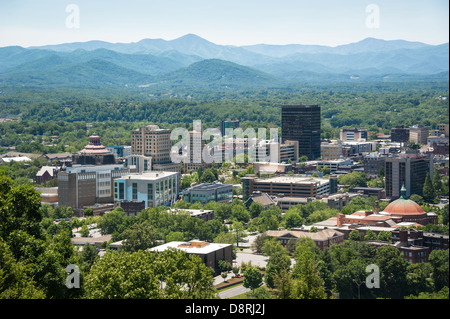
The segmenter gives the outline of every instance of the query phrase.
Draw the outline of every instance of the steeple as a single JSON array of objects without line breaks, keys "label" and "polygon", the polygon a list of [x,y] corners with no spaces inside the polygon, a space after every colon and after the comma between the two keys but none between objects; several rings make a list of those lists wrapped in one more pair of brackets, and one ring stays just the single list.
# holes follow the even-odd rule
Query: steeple
[{"label": "steeple", "polygon": [[406,188],[404,184],[403,185],[401,189],[401,198],[406,199],[408,199],[406,191]]}]

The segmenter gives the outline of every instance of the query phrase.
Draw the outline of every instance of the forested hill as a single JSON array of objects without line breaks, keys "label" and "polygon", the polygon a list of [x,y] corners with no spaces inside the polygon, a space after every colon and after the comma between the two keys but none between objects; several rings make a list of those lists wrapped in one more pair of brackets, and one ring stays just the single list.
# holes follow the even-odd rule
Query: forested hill
[{"label": "forested hill", "polygon": [[389,129],[397,125],[410,125],[421,123],[436,128],[438,124],[449,122],[448,88],[435,88],[431,84],[415,91],[408,85],[409,90],[401,90],[394,85],[391,92],[359,92],[333,91],[330,86],[322,90],[268,90],[240,91],[235,94],[210,91],[193,99],[164,95],[155,100],[143,95],[121,95],[119,91],[108,92],[94,91],[87,93],[83,91],[33,91],[9,93],[0,96],[0,115],[30,121],[70,121],[100,122],[109,121],[163,123],[167,124],[180,123],[192,124],[193,120],[199,119],[204,123],[209,123],[219,126],[220,121],[229,118],[265,126],[281,126],[280,105],[292,103],[303,103],[320,104],[322,108],[322,121],[324,126],[328,125],[335,128],[346,126]]},{"label": "forested hill", "polygon": [[158,39],[145,39],[136,43],[110,43],[99,41],[65,44],[31,48],[24,48],[16,46],[0,48],[0,86],[19,85],[26,87],[34,86],[41,87],[87,88],[93,86],[117,88],[147,88],[150,93],[154,88],[170,90],[172,89],[206,87],[213,88],[246,88],[275,87],[280,88],[289,85],[320,83],[369,83],[427,81],[441,81],[448,82],[449,72],[449,44],[434,45],[404,41],[388,41],[370,38],[355,43],[334,47],[303,45],[278,45],[232,46],[218,45],[191,34],[169,41]]}]

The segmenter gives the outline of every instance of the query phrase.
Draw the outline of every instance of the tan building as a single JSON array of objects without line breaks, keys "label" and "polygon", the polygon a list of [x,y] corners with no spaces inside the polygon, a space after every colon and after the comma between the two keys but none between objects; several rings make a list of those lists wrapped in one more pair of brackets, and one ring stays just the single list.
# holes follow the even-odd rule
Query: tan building
[{"label": "tan building", "polygon": [[252,194],[257,191],[271,195],[286,197],[316,197],[319,195],[325,195],[330,193],[330,184],[329,179],[304,176],[287,176],[272,177],[270,178],[248,178],[243,185],[243,190],[247,194]]},{"label": "tan building", "polygon": [[331,229],[324,229],[316,232],[312,232],[299,230],[288,230],[276,231],[270,230],[263,233],[270,237],[275,237],[284,246],[286,246],[290,240],[297,240],[301,238],[311,238],[315,242],[316,246],[323,250],[329,247],[333,244],[338,244],[344,242],[344,233]]},{"label": "tan building", "polygon": [[217,270],[218,261],[223,260],[232,264],[232,244],[211,243],[200,241],[192,240],[194,241],[187,242],[173,241],[156,247],[150,248],[150,252],[162,252],[170,248],[174,248],[183,251],[188,255],[196,255],[200,257],[203,263],[210,268],[214,269],[216,273]]},{"label": "tan building", "polygon": [[343,147],[341,143],[327,143],[325,142],[321,144],[321,156],[323,160],[334,160],[339,159],[342,155],[343,157]]},{"label": "tan building", "polygon": [[156,125],[147,125],[131,132],[131,149],[133,155],[143,155],[152,157],[152,164],[165,164],[171,162],[170,153],[172,144],[170,138],[171,130],[165,129],[161,129]]},{"label": "tan building", "polygon": [[427,144],[427,140],[429,135],[429,128],[416,125],[417,126],[412,126],[409,130],[409,140],[414,143],[419,144],[423,144],[423,145]]},{"label": "tan building", "polygon": [[61,171],[58,175],[58,195],[59,205],[70,206],[74,211],[81,210],[87,206],[91,206],[95,204],[114,203],[114,184],[113,180],[127,174],[135,172],[135,170],[125,168],[120,164],[115,165],[81,165],[67,168],[66,171]]},{"label": "tan building", "polygon": [[439,134],[443,134],[446,136],[444,137],[449,137],[449,124],[439,124]]}]

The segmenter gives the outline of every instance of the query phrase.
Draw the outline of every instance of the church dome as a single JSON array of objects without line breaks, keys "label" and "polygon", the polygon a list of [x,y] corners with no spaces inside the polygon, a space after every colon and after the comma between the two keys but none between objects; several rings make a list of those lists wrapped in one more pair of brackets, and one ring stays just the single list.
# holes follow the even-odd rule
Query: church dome
[{"label": "church dome", "polygon": [[415,202],[407,198],[406,193],[406,188],[403,186],[401,190],[401,197],[398,199],[390,203],[383,211],[393,215],[399,216],[404,215],[417,215],[426,214],[422,207]]},{"label": "church dome", "polygon": [[418,215],[427,213],[422,209],[422,207],[412,200],[401,198],[398,199],[390,203],[384,210],[384,212],[386,212],[392,215]]}]

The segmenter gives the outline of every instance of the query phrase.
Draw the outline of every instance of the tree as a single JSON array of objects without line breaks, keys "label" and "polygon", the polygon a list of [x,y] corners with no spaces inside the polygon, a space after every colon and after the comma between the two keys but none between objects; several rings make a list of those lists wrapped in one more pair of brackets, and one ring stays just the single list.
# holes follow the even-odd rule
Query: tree
[{"label": "tree", "polygon": [[429,258],[429,262],[432,267],[432,277],[434,282],[435,290],[437,291],[441,289],[446,286],[449,287],[449,249],[445,250],[433,250],[430,254]]},{"label": "tree", "polygon": [[16,261],[8,246],[0,236],[0,299],[43,299],[46,297],[45,292],[42,288],[38,287],[32,276],[32,265],[27,265],[27,263]]},{"label": "tree", "polygon": [[423,197],[419,195],[415,194],[413,194],[408,198],[411,200],[415,202],[419,205],[423,205],[424,203]]},{"label": "tree", "polygon": [[338,176],[338,181],[339,183],[344,185],[348,185],[349,188],[356,187],[365,187],[367,186],[367,182],[369,179],[367,175],[364,173],[355,171],[342,176]]},{"label": "tree", "polygon": [[315,245],[313,241],[311,244],[311,240],[299,241],[295,254],[295,259],[296,263],[293,272],[294,281],[292,286],[291,297],[293,299],[325,299],[326,297],[324,282],[320,274],[320,270],[318,264],[318,258],[313,251],[311,245]]},{"label": "tree", "polygon": [[434,201],[436,197],[435,191],[431,180],[429,172],[427,172],[423,188],[423,197],[426,202],[430,202],[429,203]]},{"label": "tree", "polygon": [[184,240],[184,236],[182,232],[171,232],[165,236],[165,242],[178,241],[182,241]]},{"label": "tree", "polygon": [[43,215],[41,214],[40,207],[41,202],[40,195],[37,191],[35,191],[33,186],[25,185],[17,185],[7,176],[0,172],[0,236],[6,240],[11,233],[16,230],[22,230],[35,237],[40,239],[40,225]]},{"label": "tree", "polygon": [[262,275],[259,269],[255,267],[249,267],[245,270],[244,274],[244,278],[243,285],[246,288],[250,288],[254,292],[256,288],[260,287],[262,284]]},{"label": "tree", "polygon": [[251,216],[251,218],[255,218],[259,216],[262,211],[264,210],[264,206],[263,204],[259,202],[253,201],[249,207],[249,211]]},{"label": "tree", "polygon": [[349,239],[353,241],[360,241],[361,239],[361,237],[359,231],[355,229],[353,229],[349,234]]},{"label": "tree", "polygon": [[433,177],[433,183],[432,181],[433,187],[437,196],[439,197],[439,196],[442,192],[442,182],[441,177],[436,168],[434,168]]},{"label": "tree", "polygon": [[275,279],[283,270],[288,271],[290,270],[291,260],[286,249],[284,248],[272,254],[269,259],[266,267],[266,271],[264,277],[266,284],[271,288],[275,288]]},{"label": "tree", "polygon": [[302,218],[298,209],[293,209],[291,208],[284,214],[283,219],[284,224],[285,228],[289,229],[295,227],[299,227],[303,225],[304,223],[304,219]]},{"label": "tree", "polygon": [[376,240],[377,238],[377,236],[370,228],[366,233],[364,237],[364,240],[367,241],[372,240]]},{"label": "tree", "polygon": [[152,225],[147,221],[143,221],[145,222],[135,224],[125,230],[122,234],[123,241],[122,248],[126,251],[134,252],[140,250],[145,250],[154,246],[155,246],[158,235],[157,231],[155,231]]},{"label": "tree", "polygon": [[142,250],[135,252],[108,252],[95,262],[86,278],[86,297],[90,299],[189,299],[193,298],[200,299],[214,298],[216,294],[213,285],[213,278],[210,270],[201,260],[198,256],[192,255],[188,256],[182,251],[174,249],[169,249],[163,252],[154,253]]},{"label": "tree", "polygon": [[216,176],[214,174],[211,170],[212,169],[206,169],[201,176],[200,181],[202,183],[211,183],[215,181],[216,180]]},{"label": "tree", "polygon": [[90,232],[87,226],[88,225],[82,225],[80,232],[80,235],[83,237],[89,237]]},{"label": "tree", "polygon": [[122,208],[118,207],[112,211],[102,216],[99,220],[97,224],[98,228],[99,228],[102,235],[110,234],[114,234],[116,232],[120,234],[127,228],[126,220],[127,220],[125,213]]},{"label": "tree", "polygon": [[403,298],[407,290],[407,278],[406,278],[408,263],[397,248],[392,246],[382,246],[377,248],[375,255],[374,262],[379,268],[380,278],[380,293],[386,298],[394,298],[396,299]]},{"label": "tree", "polygon": [[378,233],[377,240],[382,241],[390,242],[391,241],[392,233],[389,231],[382,231]]}]

